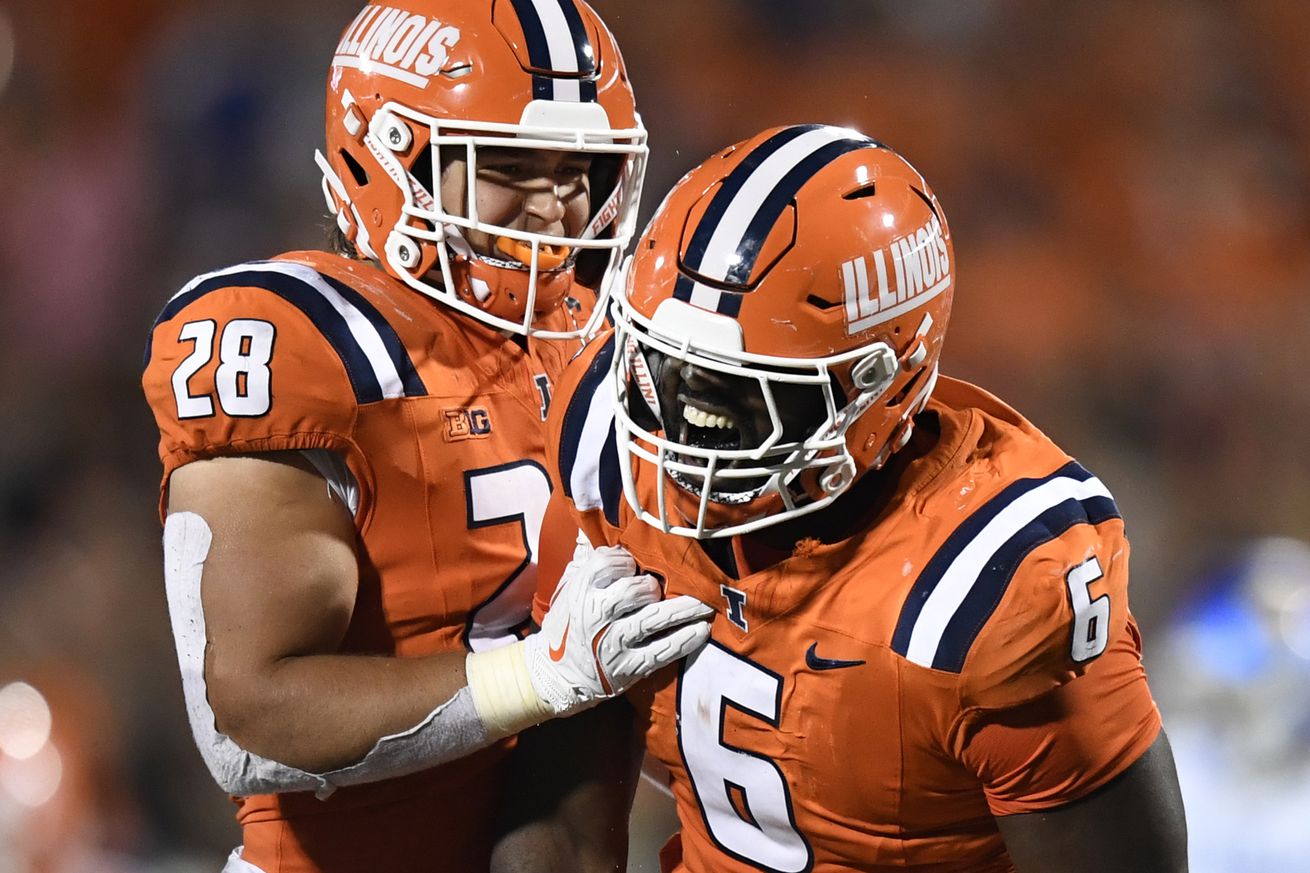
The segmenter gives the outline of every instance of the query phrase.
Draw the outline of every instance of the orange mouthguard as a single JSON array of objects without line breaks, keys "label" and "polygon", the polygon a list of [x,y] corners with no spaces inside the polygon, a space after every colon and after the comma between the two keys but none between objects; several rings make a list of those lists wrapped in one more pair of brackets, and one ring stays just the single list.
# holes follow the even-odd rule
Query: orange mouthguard
[{"label": "orange mouthguard", "polygon": [[[554,270],[563,265],[571,253],[571,248],[567,246],[555,246],[542,244],[538,246],[537,261],[539,270]],[[496,238],[496,248],[502,253],[526,265],[530,265],[532,254],[532,244],[526,241],[502,236]]]}]

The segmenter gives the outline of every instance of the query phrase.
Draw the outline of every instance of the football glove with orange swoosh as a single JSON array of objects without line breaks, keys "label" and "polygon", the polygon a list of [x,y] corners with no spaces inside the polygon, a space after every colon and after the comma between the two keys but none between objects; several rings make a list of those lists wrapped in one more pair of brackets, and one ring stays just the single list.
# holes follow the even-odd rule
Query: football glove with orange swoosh
[{"label": "football glove with orange swoosh", "polygon": [[714,609],[687,595],[664,599],[660,584],[652,575],[638,575],[636,563],[626,551],[616,546],[594,549],[580,542],[560,582],[538,632],[511,646],[469,655],[465,665],[476,708],[491,736],[506,736],[549,718],[570,715],[623,692],[636,682],[700,649],[707,641]]},{"label": "football glove with orange swoosh", "polygon": [[687,595],[664,599],[660,583],[650,575],[637,575],[637,564],[625,550],[614,546],[595,549],[579,544],[542,621],[542,631],[525,639],[525,655],[534,689],[558,716],[570,713],[619,694],[643,678],[699,649],[708,638],[713,608]]}]

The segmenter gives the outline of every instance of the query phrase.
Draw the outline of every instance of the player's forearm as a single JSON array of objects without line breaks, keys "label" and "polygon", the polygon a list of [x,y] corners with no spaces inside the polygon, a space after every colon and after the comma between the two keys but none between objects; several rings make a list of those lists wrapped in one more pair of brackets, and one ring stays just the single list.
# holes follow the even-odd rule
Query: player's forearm
[{"label": "player's forearm", "polygon": [[[581,710],[694,651],[706,640],[709,608],[686,596],[661,600],[655,579],[631,575],[636,565],[627,555],[598,553],[584,564],[562,598],[549,647],[541,635],[489,652],[404,659],[333,654],[347,628],[350,585],[341,573],[294,577],[319,582],[297,599],[246,584],[240,567],[217,565],[224,571],[204,579],[214,533],[199,513],[182,511],[169,514],[164,532],[166,588],[191,728],[199,749],[220,787],[239,795],[311,790],[323,795],[339,787],[404,776],[469,754],[498,739],[550,718]],[[244,602],[261,600],[253,614]],[[259,621],[270,614],[281,621]]]},{"label": "player's forearm", "polygon": [[223,664],[221,659],[211,659],[206,671],[217,729],[247,751],[285,765],[319,774],[360,762],[382,738],[410,730],[465,686],[464,651],[419,658],[398,658],[351,655],[314,655],[283,658],[268,664]]},{"label": "player's forearm", "polygon": [[631,706],[622,699],[606,703],[573,719],[550,722],[520,735],[511,766],[535,775],[504,799],[497,825],[499,834],[492,858],[491,873],[611,873],[626,867],[628,821],[641,755],[642,736],[636,731]]}]

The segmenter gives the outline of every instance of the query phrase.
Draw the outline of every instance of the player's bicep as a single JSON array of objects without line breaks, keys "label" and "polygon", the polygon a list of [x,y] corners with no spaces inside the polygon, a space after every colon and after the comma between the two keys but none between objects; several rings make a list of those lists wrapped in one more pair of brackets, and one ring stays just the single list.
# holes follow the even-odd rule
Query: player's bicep
[{"label": "player's bicep", "polygon": [[1096,793],[1077,802],[1051,810],[997,817],[998,824],[1018,873],[1184,873],[1187,869],[1185,818],[1173,759],[1166,736],[1161,731],[1150,747],[1115,780]]},{"label": "player's bicep", "polygon": [[168,497],[168,514],[195,513],[208,527],[213,538],[200,577],[206,636],[206,672],[211,700],[219,716],[258,698],[259,685],[283,658],[335,651],[345,633],[354,605],[358,579],[354,527],[348,510],[332,497],[323,477],[299,453],[271,453],[266,455],[217,458],[185,464],[172,475]]}]

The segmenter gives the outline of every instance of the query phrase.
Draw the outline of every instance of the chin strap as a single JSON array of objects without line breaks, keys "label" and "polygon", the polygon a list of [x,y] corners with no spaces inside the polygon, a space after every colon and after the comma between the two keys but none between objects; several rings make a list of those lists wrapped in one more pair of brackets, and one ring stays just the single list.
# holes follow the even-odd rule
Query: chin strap
[{"label": "chin strap", "polygon": [[618,216],[623,191],[629,175],[629,164],[625,161],[621,166],[613,189],[602,206],[597,210],[593,218],[581,236],[582,240],[592,240],[598,238],[599,234],[611,225]]},{"label": "chin strap", "polygon": [[649,409],[655,417],[656,421],[663,422],[656,383],[641,347],[630,334],[624,337],[624,354],[631,379]]}]

